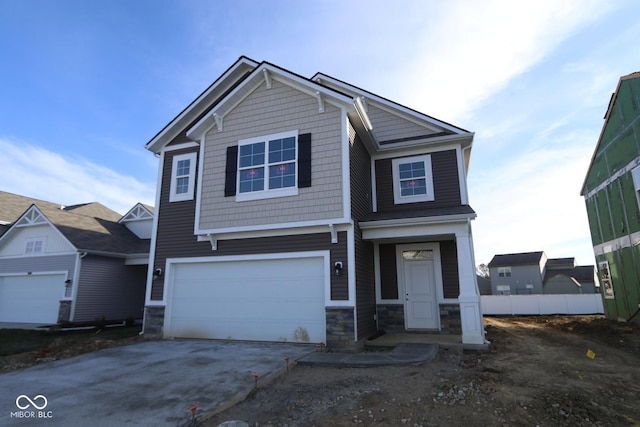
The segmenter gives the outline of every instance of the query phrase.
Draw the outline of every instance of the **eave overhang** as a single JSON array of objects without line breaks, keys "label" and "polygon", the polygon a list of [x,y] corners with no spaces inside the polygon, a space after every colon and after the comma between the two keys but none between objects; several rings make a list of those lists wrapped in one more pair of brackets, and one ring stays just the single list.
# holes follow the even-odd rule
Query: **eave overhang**
[{"label": "eave overhang", "polygon": [[169,143],[182,132],[188,126],[208,109],[218,101],[231,88],[240,80],[257,67],[259,63],[246,57],[241,57],[201,94],[192,102],[145,145],[145,148],[157,154],[161,152],[163,147]]},{"label": "eave overhang", "polygon": [[197,123],[187,130],[187,137],[195,141],[199,141],[203,135],[215,126],[219,132],[223,130],[225,116],[261,85],[265,83],[267,87],[271,87],[273,81],[278,81],[296,89],[318,100],[320,114],[324,111],[324,102],[345,108],[349,111],[353,110],[354,99],[331,88],[326,87],[271,64],[264,62],[251,72],[249,76],[230,92],[213,108],[200,119]]}]

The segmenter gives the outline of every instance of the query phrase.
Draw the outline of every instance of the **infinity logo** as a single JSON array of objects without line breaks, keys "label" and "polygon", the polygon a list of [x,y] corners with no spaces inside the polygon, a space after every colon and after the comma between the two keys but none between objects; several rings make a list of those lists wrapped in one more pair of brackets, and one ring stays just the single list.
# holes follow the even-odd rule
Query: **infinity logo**
[{"label": "infinity logo", "polygon": [[[41,395],[36,396],[32,399],[25,395],[21,395],[16,398],[16,405],[19,409],[23,410],[29,408],[29,406],[32,406],[39,410],[46,408],[48,402],[45,396]],[[35,402],[41,399],[44,403],[40,406]],[[22,406],[20,402],[26,400],[28,403]]]}]

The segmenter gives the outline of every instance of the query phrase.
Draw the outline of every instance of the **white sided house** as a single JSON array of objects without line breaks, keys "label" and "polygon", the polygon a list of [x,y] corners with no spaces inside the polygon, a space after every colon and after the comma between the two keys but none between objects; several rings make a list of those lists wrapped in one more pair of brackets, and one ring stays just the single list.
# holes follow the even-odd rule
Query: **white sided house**
[{"label": "white sided house", "polygon": [[154,228],[147,286],[144,331],[149,336],[324,343],[332,347],[357,347],[378,331],[457,334],[465,344],[485,344],[479,295],[475,274],[471,221],[476,216],[469,204],[466,178],[474,134],[321,73],[308,79],[272,64],[241,57],[146,145],[147,149],[161,157]]},{"label": "white sided house", "polygon": [[149,241],[153,220],[153,208],[138,203],[124,217],[98,203],[64,206],[0,191],[0,217],[4,225],[0,239],[0,322],[5,323],[50,325],[72,323],[91,323],[103,317],[107,320],[121,320],[141,318],[144,302],[144,289],[149,253]]}]

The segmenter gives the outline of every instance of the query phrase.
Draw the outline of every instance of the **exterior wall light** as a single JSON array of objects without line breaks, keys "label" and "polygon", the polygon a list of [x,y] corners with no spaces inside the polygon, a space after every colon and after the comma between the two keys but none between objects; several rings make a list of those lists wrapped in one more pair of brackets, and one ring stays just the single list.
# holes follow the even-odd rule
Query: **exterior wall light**
[{"label": "exterior wall light", "polygon": [[162,275],[162,269],[160,268],[156,268],[153,273],[153,279],[154,281],[161,277]]},{"label": "exterior wall light", "polygon": [[343,266],[342,262],[335,262],[334,267],[334,272],[335,276],[339,276],[342,274]]}]

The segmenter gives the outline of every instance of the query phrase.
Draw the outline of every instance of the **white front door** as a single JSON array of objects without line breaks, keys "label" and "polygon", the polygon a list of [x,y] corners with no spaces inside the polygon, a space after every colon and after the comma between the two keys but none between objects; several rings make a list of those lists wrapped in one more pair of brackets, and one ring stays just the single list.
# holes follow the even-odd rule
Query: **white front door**
[{"label": "white front door", "polygon": [[407,329],[439,329],[439,309],[437,293],[436,268],[436,260],[434,254],[434,250],[416,246],[411,248],[399,246],[398,250],[399,266],[404,286],[405,310],[405,321]]}]

